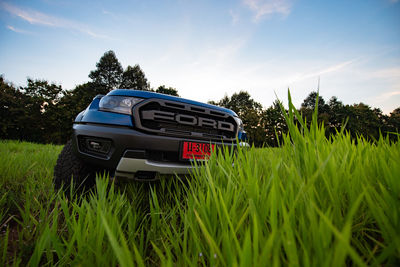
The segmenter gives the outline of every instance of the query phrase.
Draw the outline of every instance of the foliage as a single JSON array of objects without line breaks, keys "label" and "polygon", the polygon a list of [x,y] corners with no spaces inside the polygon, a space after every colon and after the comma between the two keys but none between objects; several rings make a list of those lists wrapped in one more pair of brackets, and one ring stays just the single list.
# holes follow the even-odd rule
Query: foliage
[{"label": "foliage", "polygon": [[[239,148],[236,154],[226,153],[213,154],[210,160],[186,179],[175,177],[148,184],[131,182],[127,185],[110,183],[108,177],[98,176],[96,190],[81,197],[67,199],[51,190],[52,171],[59,147],[13,142],[0,142],[0,175],[3,188],[7,183],[7,192],[15,195],[19,209],[6,210],[12,203],[12,199],[0,200],[0,265],[12,265],[155,266],[262,266],[268,263],[275,266],[370,266],[398,266],[400,262],[400,163],[400,142],[394,143],[383,137],[374,145],[360,136],[354,143],[348,133],[343,131],[327,140],[324,125],[319,124],[315,113],[309,128],[291,102],[287,112],[281,107],[289,131],[283,138],[280,148]],[[18,178],[23,176],[28,181],[20,187]],[[32,155],[31,151],[41,151],[41,153]]]},{"label": "foliage", "polygon": [[120,88],[124,89],[145,90],[149,90],[150,86],[144,73],[140,66],[136,64],[134,67],[128,66],[122,75],[122,81],[119,87]]},{"label": "foliage", "polygon": [[340,131],[349,115],[346,108],[341,101],[338,100],[337,97],[333,96],[329,101],[329,120],[330,132],[335,133],[336,131]]},{"label": "foliage", "polygon": [[264,111],[263,115],[263,119],[265,131],[265,144],[269,146],[278,147],[282,139],[284,134],[286,134],[288,130],[285,118],[281,108],[282,104],[278,99],[269,108]]},{"label": "foliage", "polygon": [[[326,105],[324,100],[322,96],[319,96],[319,93],[314,91],[312,91],[306,98],[301,105],[301,109],[309,109],[314,110],[316,106],[317,108],[318,106],[318,112],[320,113],[324,113],[328,111],[328,106]],[[316,105],[317,103],[317,99],[318,101],[318,105]]]},{"label": "foliage", "polygon": [[175,96],[179,97],[178,91],[174,88],[170,87],[167,88],[165,85],[162,85],[158,87],[155,92],[158,93],[159,93]]},{"label": "foliage", "polygon": [[262,105],[251,98],[248,92],[244,91],[240,91],[239,93],[235,93],[230,97],[226,96],[218,102],[209,101],[209,103],[231,109],[240,117],[243,122],[246,131],[248,136],[251,143],[257,146],[262,146],[265,140],[265,136],[263,124],[263,114]]},{"label": "foliage", "polygon": [[150,86],[145,75],[143,71],[138,64],[134,65],[133,67],[129,65],[124,71],[114,52],[110,50],[105,53],[100,59],[100,60],[96,65],[97,69],[90,72],[89,76],[92,80],[93,84],[97,86],[105,89],[105,93],[113,89],[121,88],[122,89],[150,90]]},{"label": "foliage", "polygon": [[353,136],[358,135],[363,135],[368,138],[377,139],[379,138],[379,132],[383,127],[383,123],[381,119],[382,113],[379,109],[371,109],[369,106],[362,103],[358,103],[360,104],[355,104],[346,108],[350,114],[348,123],[347,128],[353,135]]},{"label": "foliage", "polygon": [[[399,132],[395,125],[400,121],[398,117],[394,113],[389,116],[383,114],[381,110],[376,108],[373,109],[364,103],[349,105],[345,105],[335,97],[332,97],[327,105],[322,97],[316,92],[311,92],[301,105],[300,111],[303,118],[305,118],[307,124],[309,126],[315,109],[310,105],[315,104],[318,96],[318,122],[324,124],[326,129],[325,133],[327,137],[334,135],[344,127],[349,132],[353,139],[357,140],[357,136],[363,136],[367,139],[373,141],[381,138],[380,134],[382,133],[386,135],[392,132],[393,133]],[[398,140],[396,135],[390,135],[389,138],[394,141]]]},{"label": "foliage", "polygon": [[27,121],[28,110],[25,107],[29,98],[22,92],[6,82],[2,76],[0,76],[0,139],[18,139],[22,138],[24,134],[22,129]]},{"label": "foliage", "polygon": [[110,91],[110,90],[118,88],[122,81],[123,69],[114,52],[110,50],[104,53],[104,54],[96,64],[97,69],[90,72],[89,76],[93,81],[93,83]]},{"label": "foliage", "polygon": [[390,132],[400,132],[400,107],[396,109],[390,114],[390,116],[387,120],[387,130]]},{"label": "foliage", "polygon": [[36,142],[51,142],[55,138],[53,134],[57,134],[54,130],[57,126],[57,110],[62,90],[61,86],[42,80],[33,80],[28,77],[27,86],[19,89],[14,88],[11,84],[7,84],[2,77],[0,81],[1,99],[0,108],[2,113],[1,126],[1,138],[25,140]]},{"label": "foliage", "polygon": [[[73,90],[63,90],[61,86],[44,80],[27,79],[27,87],[16,88],[4,80],[3,76],[0,76],[0,139],[9,139],[22,140],[40,143],[45,143],[64,144],[69,140],[72,133],[72,125],[74,120],[78,113],[86,109],[96,95],[103,95],[108,93],[112,89],[122,87],[126,89],[147,90],[151,90],[148,82],[143,71],[137,63],[134,67],[128,66],[124,72],[115,54],[113,51],[107,51],[96,64],[96,70],[91,71],[89,75],[92,81],[77,85]],[[178,91],[173,87],[160,86],[157,90],[160,92],[178,96]]]},{"label": "foliage", "polygon": [[[326,104],[325,101],[321,95],[320,97],[318,92],[312,91],[306,98],[301,105],[300,111],[302,114],[303,118],[305,118],[307,124],[310,125],[311,119],[315,109],[316,107],[318,111],[318,122],[322,122],[326,125],[329,121],[329,116],[330,111],[329,109],[329,105]],[[317,104],[318,101],[318,106]]]},{"label": "foliage", "polygon": [[[0,139],[8,139],[23,140],[42,143],[64,144],[69,140],[72,133],[72,124],[77,114],[85,109],[96,95],[104,95],[114,88],[120,88],[152,91],[175,96],[179,96],[177,89],[163,85],[155,89],[151,88],[144,72],[138,64],[130,65],[124,70],[113,51],[106,51],[96,65],[96,69],[90,72],[89,76],[92,81],[81,84],[70,90],[64,90],[61,86],[47,81],[28,78],[26,87],[17,88],[0,77]],[[367,139],[374,141],[388,134],[391,141],[397,141],[397,137],[394,133],[399,133],[400,127],[400,108],[395,109],[390,115],[383,114],[381,110],[372,108],[362,103],[350,105],[345,105],[334,96],[327,103],[319,93],[313,91],[304,100],[299,110],[307,125],[310,126],[315,107],[318,99],[318,116],[317,121],[324,124],[326,137],[330,137],[345,128],[354,140],[361,135]],[[264,108],[245,91],[241,91],[230,96],[226,96],[217,102],[209,101],[213,104],[229,108],[236,112],[243,121],[250,143],[258,147],[265,146],[278,146],[283,135],[288,129],[278,102],[274,102],[270,107]]]}]

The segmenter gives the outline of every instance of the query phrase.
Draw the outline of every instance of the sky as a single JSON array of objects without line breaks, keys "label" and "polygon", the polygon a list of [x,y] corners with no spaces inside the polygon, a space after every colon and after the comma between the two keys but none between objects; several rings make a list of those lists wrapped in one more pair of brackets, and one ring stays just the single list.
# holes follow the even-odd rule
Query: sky
[{"label": "sky", "polygon": [[153,88],[164,85],[176,88],[182,97],[200,101],[218,100],[241,90],[248,91],[253,98],[267,108],[278,98],[286,103],[288,87],[297,108],[311,91],[316,91],[319,83],[319,93],[327,102],[333,95],[345,104],[365,103],[388,114],[400,105],[400,0],[337,0],[333,1],[293,0],[209,0],[145,0],[83,1],[52,0],[8,1],[0,0],[0,72],[6,80],[18,86],[25,86],[27,78],[43,79],[56,83],[69,90],[80,84],[90,81],[88,74],[96,68],[96,63],[106,51],[113,50],[124,68],[131,65],[139,64]]}]

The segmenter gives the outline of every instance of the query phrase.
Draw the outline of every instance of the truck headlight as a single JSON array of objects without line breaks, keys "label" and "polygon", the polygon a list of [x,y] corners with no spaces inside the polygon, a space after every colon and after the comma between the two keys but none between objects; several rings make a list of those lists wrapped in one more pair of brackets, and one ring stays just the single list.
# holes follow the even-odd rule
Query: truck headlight
[{"label": "truck headlight", "polygon": [[241,119],[237,117],[234,117],[235,120],[238,126],[238,130],[241,132],[244,132],[244,127],[243,123]]},{"label": "truck headlight", "polygon": [[142,101],[143,99],[131,97],[121,96],[105,96],[100,100],[99,105],[99,110],[104,111],[119,113],[125,114],[132,115],[132,110],[133,106]]},{"label": "truck headlight", "polygon": [[236,122],[238,126],[238,136],[237,136],[240,141],[240,146],[248,147],[249,145],[245,142],[249,139],[247,139],[247,134],[244,128],[244,127],[243,123],[241,119],[237,117],[234,117]]}]

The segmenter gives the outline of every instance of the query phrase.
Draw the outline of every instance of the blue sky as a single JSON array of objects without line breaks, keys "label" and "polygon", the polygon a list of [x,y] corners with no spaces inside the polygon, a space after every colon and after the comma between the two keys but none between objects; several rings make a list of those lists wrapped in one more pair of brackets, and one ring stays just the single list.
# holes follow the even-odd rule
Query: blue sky
[{"label": "blue sky", "polygon": [[194,1],[187,0],[139,1],[80,1],[54,0],[8,1],[0,0],[0,74],[16,85],[25,85],[27,77],[45,79],[62,85],[64,89],[73,89],[76,85],[89,81],[88,75],[104,52],[113,49],[123,66],[140,64],[153,88],[163,84],[177,88],[182,97],[201,101],[216,100],[240,90],[247,90],[255,100],[267,107],[278,97],[286,102],[289,87],[296,106],[300,106],[301,102],[312,90],[316,90],[320,77],[320,94],[328,101],[331,96],[336,96],[347,105],[362,102],[381,109],[387,113],[400,106],[400,0],[324,1],[278,0]]}]

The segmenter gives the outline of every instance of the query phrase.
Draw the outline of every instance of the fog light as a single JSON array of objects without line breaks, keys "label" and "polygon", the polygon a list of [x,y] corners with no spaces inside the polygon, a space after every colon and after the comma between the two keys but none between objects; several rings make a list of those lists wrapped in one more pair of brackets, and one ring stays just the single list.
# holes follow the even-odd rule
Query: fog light
[{"label": "fog light", "polygon": [[89,141],[89,145],[90,149],[96,150],[98,150],[96,151],[101,150],[102,146],[100,142],[93,141]]},{"label": "fog light", "polygon": [[90,152],[98,154],[103,154],[105,155],[109,153],[111,149],[111,141],[106,139],[96,138],[88,137],[84,137],[82,141],[84,141],[82,143],[85,150],[90,153]]}]

